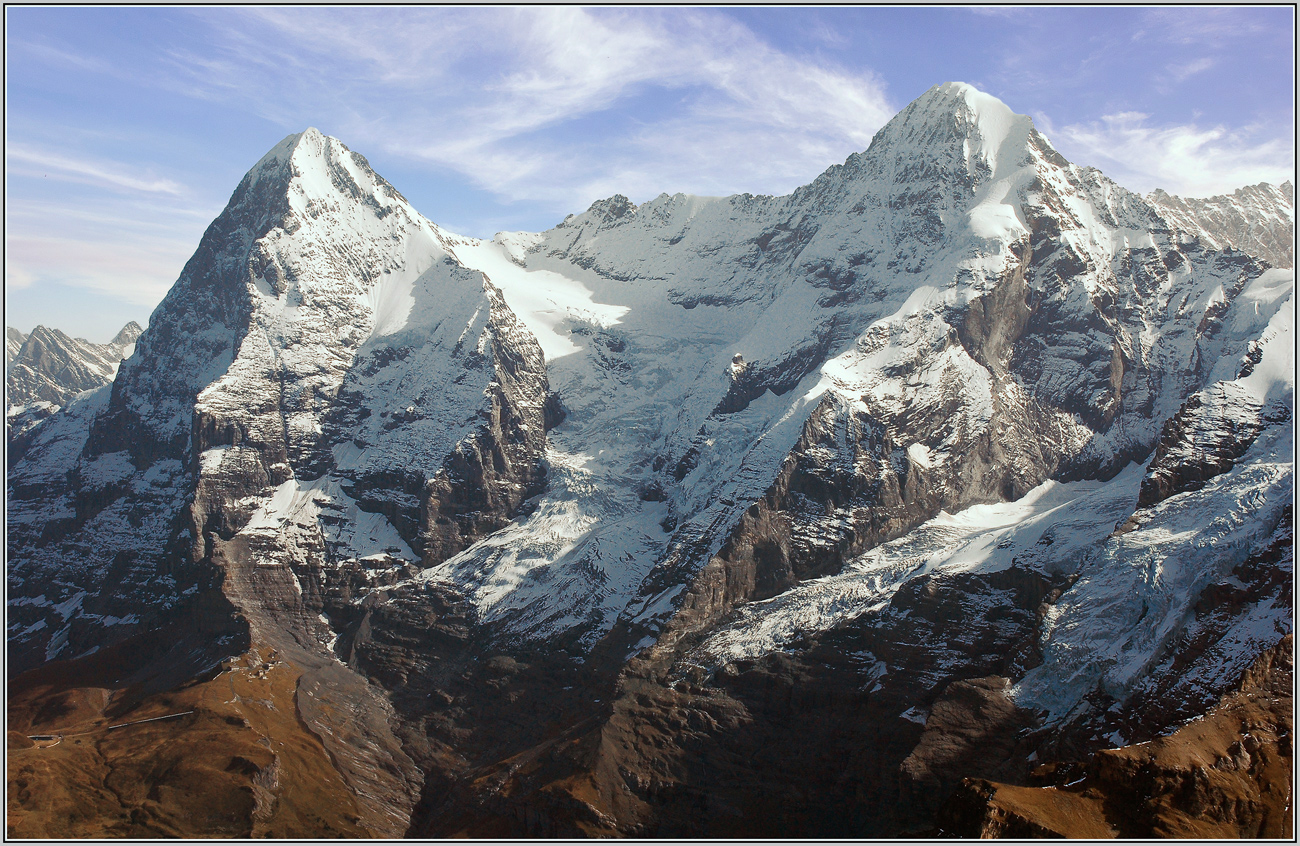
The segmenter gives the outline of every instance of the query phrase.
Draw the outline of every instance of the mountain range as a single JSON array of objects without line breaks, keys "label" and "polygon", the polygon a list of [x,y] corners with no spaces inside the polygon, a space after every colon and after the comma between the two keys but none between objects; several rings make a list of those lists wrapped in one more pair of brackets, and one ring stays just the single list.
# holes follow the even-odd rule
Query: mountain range
[{"label": "mountain range", "polygon": [[1024,115],[968,85],[947,82],[908,105],[861,151],[788,196],[606,198],[544,232],[463,238],[426,219],[360,155],[312,128],[282,140],[246,174],[138,338],[124,328],[121,367],[87,345],[38,327],[7,368],[9,429],[7,493],[10,835],[860,837],[988,833],[1084,836],[1291,836],[1290,703],[1294,471],[1293,188],[1263,184],[1205,200],[1130,193],[1094,169],[1068,163]]},{"label": "mountain range", "polygon": [[62,407],[79,392],[94,389],[111,382],[121,361],[132,354],[135,342],[144,330],[132,320],[107,344],[95,344],[80,338],[72,338],[59,330],[38,326],[28,335],[12,327],[6,327],[6,409],[40,402]]}]

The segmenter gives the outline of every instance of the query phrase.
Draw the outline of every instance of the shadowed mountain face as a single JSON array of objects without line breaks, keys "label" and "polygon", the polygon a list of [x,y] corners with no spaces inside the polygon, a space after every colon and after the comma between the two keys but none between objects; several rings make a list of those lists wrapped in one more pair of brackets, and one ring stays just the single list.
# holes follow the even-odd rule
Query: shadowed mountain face
[{"label": "shadowed mountain face", "polygon": [[1292,639],[1289,635],[1244,673],[1239,684],[1201,718],[1154,742],[1096,752],[1088,761],[1041,765],[1030,774],[1030,786],[997,784],[981,779],[966,779],[940,818],[942,834],[961,837],[1192,838],[1293,837],[1293,813],[1289,794],[1294,677]]},{"label": "shadowed mountain face", "polygon": [[[110,385],[10,422],[8,640],[28,734],[58,733],[63,696],[86,725],[185,694],[196,713],[235,719],[202,691],[233,672],[299,721],[233,724],[231,743],[290,743],[300,756],[283,765],[242,753],[222,788],[257,797],[220,832],[445,836],[889,836],[930,831],[963,777],[1023,783],[1035,765],[1163,734],[1208,708],[1290,630],[1294,275],[1261,257],[1292,217],[1289,195],[1268,187],[1239,192],[1231,226],[1223,203],[1140,197],[1062,158],[1025,117],[965,84],[935,86],[878,132],[870,147],[787,197],[609,199],[543,233],[500,233],[491,242],[455,236],[424,219],[357,154],[313,129],[283,140],[246,175]],[[306,759],[327,760],[348,814],[313,814],[300,803]],[[109,803],[137,835],[181,832],[168,799]],[[16,834],[55,830],[19,798]],[[63,669],[71,660],[96,679],[85,688]],[[150,743],[184,744],[160,722]],[[202,789],[164,780],[170,797]]]}]

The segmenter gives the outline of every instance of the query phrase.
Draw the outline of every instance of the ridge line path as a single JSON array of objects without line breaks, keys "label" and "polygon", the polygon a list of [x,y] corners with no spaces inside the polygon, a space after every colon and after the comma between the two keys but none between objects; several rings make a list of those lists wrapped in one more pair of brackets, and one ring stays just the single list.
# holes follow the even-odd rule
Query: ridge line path
[{"label": "ridge line path", "polygon": [[82,732],[67,734],[53,732],[26,736],[32,740],[45,740],[56,739],[55,745],[65,737],[74,737],[87,735],[102,731],[107,731],[142,723],[173,718],[195,713],[194,709],[171,714],[137,720],[105,727],[97,728]]}]

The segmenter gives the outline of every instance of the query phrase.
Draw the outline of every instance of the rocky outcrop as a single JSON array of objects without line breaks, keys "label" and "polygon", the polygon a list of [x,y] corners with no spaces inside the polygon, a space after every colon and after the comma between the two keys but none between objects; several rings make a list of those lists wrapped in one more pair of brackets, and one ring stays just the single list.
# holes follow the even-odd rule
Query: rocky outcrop
[{"label": "rocky outcrop", "polygon": [[1245,391],[1238,391],[1240,396],[1228,396],[1235,385],[1218,385],[1216,390],[1190,397],[1178,414],[1167,422],[1139,499],[1139,506],[1150,506],[1174,494],[1200,488],[1205,481],[1231,468],[1234,462],[1253,442],[1261,426],[1259,407]]},{"label": "rocky outcrop", "polygon": [[1282,838],[1292,837],[1293,680],[1292,639],[1289,635],[1258,659],[1235,688],[1207,713],[1169,735],[1142,744],[1099,751],[1084,764],[1046,764],[1036,768],[1033,778],[1050,786],[1015,786],[982,779],[968,779],[938,817],[942,835],[959,837]]},{"label": "rocky outcrop", "polygon": [[420,505],[419,549],[425,566],[434,566],[500,528],[516,516],[524,502],[544,489],[546,478],[541,460],[549,427],[547,409],[551,399],[543,354],[538,344],[505,303],[502,293],[489,285],[487,291],[490,303],[490,359],[493,365],[493,379],[487,390],[487,406],[481,428],[457,445],[435,476],[424,484]]},{"label": "rocky outcrop", "polygon": [[60,410],[60,406],[45,402],[38,401],[29,404],[11,413],[6,416],[6,441],[9,464],[14,464],[23,457],[39,425]]},{"label": "rocky outcrop", "polygon": [[1292,411],[1285,404],[1275,403],[1265,408],[1258,397],[1237,381],[1219,383],[1190,397],[1176,415],[1166,423],[1139,496],[1138,508],[1153,505],[1175,494],[1200,489],[1206,481],[1232,468],[1237,460],[1250,448],[1264,427],[1289,425]]}]

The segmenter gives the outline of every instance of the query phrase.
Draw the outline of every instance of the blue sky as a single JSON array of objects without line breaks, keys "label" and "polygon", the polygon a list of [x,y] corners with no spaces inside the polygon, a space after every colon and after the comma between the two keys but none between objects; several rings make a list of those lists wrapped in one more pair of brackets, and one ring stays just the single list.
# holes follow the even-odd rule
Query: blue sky
[{"label": "blue sky", "polygon": [[27,332],[39,322],[104,343],[130,318],[145,322],[246,170],[283,136],[313,125],[359,151],[425,215],[451,231],[485,238],[501,230],[547,228],[596,199],[622,192],[639,203],[661,192],[784,194],[866,146],[879,126],[931,85],[950,80],[968,81],[1029,116],[1071,161],[1098,167],[1129,189],[1206,196],[1256,182],[1291,179],[1294,166],[1294,22],[1291,7],[581,9],[577,8],[67,8],[6,8],[6,323]]}]

